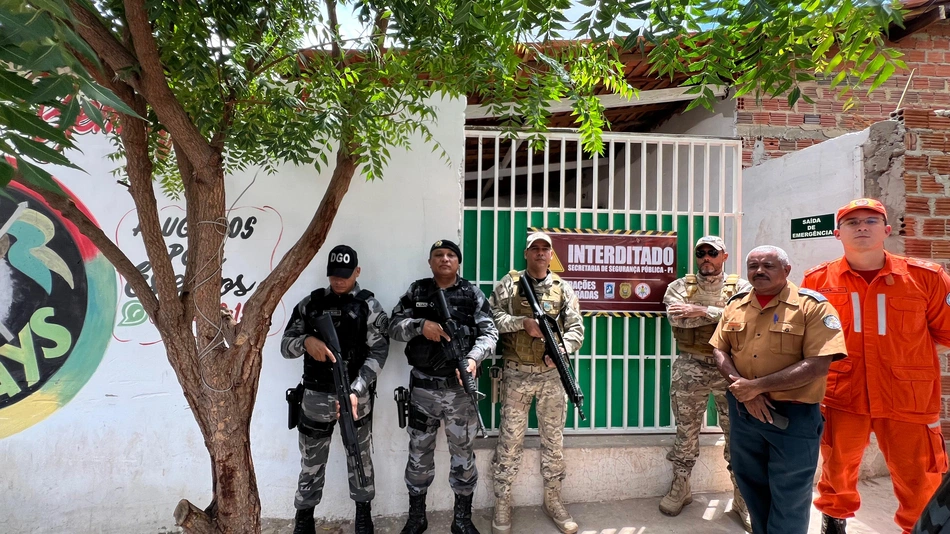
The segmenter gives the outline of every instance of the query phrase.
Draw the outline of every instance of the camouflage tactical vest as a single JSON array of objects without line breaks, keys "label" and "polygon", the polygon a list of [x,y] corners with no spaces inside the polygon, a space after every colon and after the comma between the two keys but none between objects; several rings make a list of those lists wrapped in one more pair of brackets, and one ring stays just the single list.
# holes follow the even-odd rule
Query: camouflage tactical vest
[{"label": "camouflage tactical vest", "polygon": [[[501,334],[500,339],[503,357],[524,365],[544,365],[545,344],[543,338],[532,338],[524,329],[516,332]],[[537,295],[539,303],[546,315],[558,320],[563,304],[563,291],[561,286],[564,282],[555,274],[551,272],[552,286],[542,295]],[[511,315],[533,318],[532,310],[527,299],[521,297],[519,282],[522,273],[513,270],[509,273],[513,281],[514,286],[511,298]]]},{"label": "camouflage tactical vest", "polygon": [[[713,356],[713,347],[709,342],[716,329],[717,324],[713,323],[693,328],[672,327],[673,335],[677,342],[679,351],[702,355]],[[688,274],[684,277],[686,284],[686,298],[685,303],[722,307],[727,300],[735,294],[739,278],[738,274],[728,275],[719,294],[699,292],[699,284],[695,274]]]}]

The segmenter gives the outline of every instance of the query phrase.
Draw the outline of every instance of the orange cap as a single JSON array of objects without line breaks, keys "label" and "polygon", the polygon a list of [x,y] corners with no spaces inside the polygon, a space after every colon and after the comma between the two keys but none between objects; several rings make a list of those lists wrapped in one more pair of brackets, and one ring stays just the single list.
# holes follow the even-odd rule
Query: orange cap
[{"label": "orange cap", "polygon": [[864,209],[875,211],[883,215],[886,220],[887,216],[885,207],[879,200],[868,198],[860,198],[852,201],[838,209],[836,216],[836,224],[840,222],[843,217],[854,211]]}]

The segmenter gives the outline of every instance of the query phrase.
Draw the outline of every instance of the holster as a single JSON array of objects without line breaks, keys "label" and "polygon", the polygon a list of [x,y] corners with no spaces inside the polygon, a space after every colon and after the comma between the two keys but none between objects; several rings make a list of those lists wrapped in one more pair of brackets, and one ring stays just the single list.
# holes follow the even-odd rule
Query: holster
[{"label": "holster", "polygon": [[493,366],[489,368],[489,372],[491,381],[491,404],[497,404],[500,400],[500,392],[503,375],[503,369],[498,366]]},{"label": "holster", "polygon": [[304,387],[302,383],[294,388],[290,388],[286,390],[285,397],[288,404],[288,429],[294,429],[297,427],[300,420],[301,407],[304,391]]},{"label": "holster", "polygon": [[410,397],[409,390],[401,386],[394,389],[394,399],[397,404],[397,413],[400,428],[405,428],[407,425],[407,421],[409,413]]}]

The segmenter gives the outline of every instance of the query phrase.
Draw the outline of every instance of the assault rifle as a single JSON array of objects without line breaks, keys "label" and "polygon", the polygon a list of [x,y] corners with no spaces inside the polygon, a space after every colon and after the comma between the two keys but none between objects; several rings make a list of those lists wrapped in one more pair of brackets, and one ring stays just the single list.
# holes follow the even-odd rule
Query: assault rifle
[{"label": "assault rifle", "polygon": [[545,352],[552,360],[559,374],[561,383],[570,401],[574,404],[578,411],[580,419],[584,421],[586,417],[582,408],[584,397],[577,383],[568,359],[567,352],[559,326],[554,319],[543,312],[535,294],[530,278],[526,272],[519,278],[519,291],[524,298],[526,298],[532,310],[533,315],[540,328],[545,344]]},{"label": "assault rifle", "polygon": [[316,335],[328,346],[336,361],[331,363],[335,392],[339,408],[339,420],[343,443],[347,456],[353,460],[360,487],[365,487],[368,483],[364,470],[360,453],[359,444],[350,397],[351,391],[347,368],[341,354],[341,346],[334,326],[330,316],[325,314],[317,317],[315,324]]},{"label": "assault rifle", "polygon": [[442,319],[441,326],[451,341],[442,340],[442,347],[447,361],[454,362],[459,373],[465,393],[470,397],[478,418],[478,430],[481,437],[487,437],[478,406],[478,402],[486,396],[478,391],[475,377],[468,371],[467,354],[463,345],[463,340],[467,337],[464,330],[452,317],[446,301],[444,290],[439,288],[436,293],[436,304],[437,310]]}]

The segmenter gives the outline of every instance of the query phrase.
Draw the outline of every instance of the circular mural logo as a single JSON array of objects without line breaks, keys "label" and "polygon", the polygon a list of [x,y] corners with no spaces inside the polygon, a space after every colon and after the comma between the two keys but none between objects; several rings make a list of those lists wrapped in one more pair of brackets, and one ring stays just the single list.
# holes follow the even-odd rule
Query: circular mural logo
[{"label": "circular mural logo", "polygon": [[[114,269],[90,241],[79,233],[75,226],[49,207],[38,195],[16,184],[12,184],[5,191],[12,198],[0,197],[0,438],[16,433],[43,419],[71,400],[92,375],[100,362],[110,339],[115,318],[117,297],[116,276]],[[83,213],[90,214],[75,196],[70,197]]]}]

